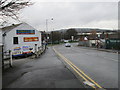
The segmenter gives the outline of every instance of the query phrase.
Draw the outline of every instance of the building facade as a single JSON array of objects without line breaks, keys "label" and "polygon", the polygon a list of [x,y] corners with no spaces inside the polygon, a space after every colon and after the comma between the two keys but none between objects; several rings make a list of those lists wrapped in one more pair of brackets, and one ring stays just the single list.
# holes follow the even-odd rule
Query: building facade
[{"label": "building facade", "polygon": [[14,25],[7,27],[2,28],[3,40],[3,50],[5,51],[10,50],[12,51],[12,55],[15,56],[20,56],[22,55],[34,53],[35,51],[39,51],[38,50],[41,46],[41,33],[37,30],[31,26],[26,23],[22,23],[20,24]]}]

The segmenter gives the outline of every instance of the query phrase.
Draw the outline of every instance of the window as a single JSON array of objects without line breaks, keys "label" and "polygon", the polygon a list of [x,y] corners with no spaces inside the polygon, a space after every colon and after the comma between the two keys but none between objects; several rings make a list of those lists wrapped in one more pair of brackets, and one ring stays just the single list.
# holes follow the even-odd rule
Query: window
[{"label": "window", "polygon": [[18,37],[13,37],[13,44],[18,44]]}]

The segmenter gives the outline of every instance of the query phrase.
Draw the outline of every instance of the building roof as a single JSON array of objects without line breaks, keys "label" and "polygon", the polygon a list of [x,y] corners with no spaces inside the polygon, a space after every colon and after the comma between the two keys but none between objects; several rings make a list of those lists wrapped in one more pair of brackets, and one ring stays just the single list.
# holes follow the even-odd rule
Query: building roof
[{"label": "building roof", "polygon": [[22,23],[18,24],[13,24],[10,26],[4,27],[3,26],[2,31],[6,32],[10,31],[16,27],[22,24]]}]

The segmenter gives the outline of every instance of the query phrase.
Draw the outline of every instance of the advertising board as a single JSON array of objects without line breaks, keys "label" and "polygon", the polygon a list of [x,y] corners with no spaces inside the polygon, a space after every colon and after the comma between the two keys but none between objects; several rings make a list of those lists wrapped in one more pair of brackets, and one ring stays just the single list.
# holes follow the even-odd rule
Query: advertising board
[{"label": "advertising board", "polygon": [[17,55],[22,54],[21,51],[21,47],[17,47],[13,48],[13,50],[12,55]]},{"label": "advertising board", "polygon": [[37,37],[24,37],[24,42],[30,42],[39,41],[39,38]]},{"label": "advertising board", "polygon": [[18,35],[29,34],[35,34],[35,30],[16,30],[16,34]]}]

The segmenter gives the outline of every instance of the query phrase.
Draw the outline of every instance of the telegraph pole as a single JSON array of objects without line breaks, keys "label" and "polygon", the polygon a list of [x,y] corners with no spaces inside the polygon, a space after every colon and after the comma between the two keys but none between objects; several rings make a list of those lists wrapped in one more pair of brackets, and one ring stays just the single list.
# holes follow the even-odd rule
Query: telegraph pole
[{"label": "telegraph pole", "polygon": [[46,33],[48,30],[48,19],[46,19]]},{"label": "telegraph pole", "polygon": [[[52,44],[52,40],[53,42],[52,37],[52,30],[51,33],[51,46]],[[52,21],[52,27],[54,31],[53,25],[53,23]],[[53,18],[50,19],[53,21]]]},{"label": "telegraph pole", "polygon": [[[46,32],[48,32],[48,21],[49,19],[46,19]],[[52,32],[51,34],[51,46],[52,44]],[[47,41],[49,37],[48,38],[48,34],[46,34],[47,38],[46,37]],[[49,20],[53,21],[53,18],[52,18]],[[52,23],[53,23],[54,22],[52,22]],[[52,27],[53,29],[53,26]]]}]

